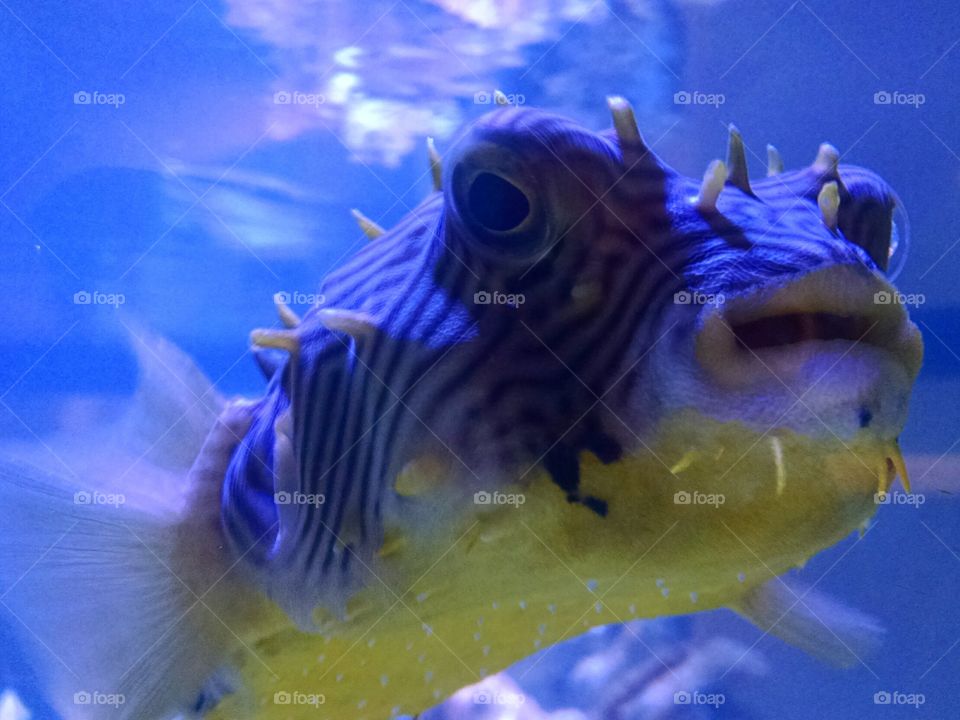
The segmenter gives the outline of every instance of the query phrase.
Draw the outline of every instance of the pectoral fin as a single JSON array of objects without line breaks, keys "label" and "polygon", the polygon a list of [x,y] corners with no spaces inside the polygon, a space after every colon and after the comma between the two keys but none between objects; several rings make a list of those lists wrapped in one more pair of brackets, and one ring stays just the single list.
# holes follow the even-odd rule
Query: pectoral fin
[{"label": "pectoral fin", "polygon": [[777,578],[753,589],[730,607],[759,628],[829,664],[841,667],[850,667],[859,663],[880,645],[884,631],[874,619],[792,579]]}]

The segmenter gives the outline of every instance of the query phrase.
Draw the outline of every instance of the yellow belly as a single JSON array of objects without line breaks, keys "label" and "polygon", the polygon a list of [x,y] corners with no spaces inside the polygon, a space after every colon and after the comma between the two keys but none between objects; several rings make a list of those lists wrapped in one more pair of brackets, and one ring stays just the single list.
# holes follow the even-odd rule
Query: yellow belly
[{"label": "yellow belly", "polygon": [[[604,519],[582,505],[570,504],[546,475],[523,486],[502,489],[525,495],[523,505],[477,506],[471,503],[427,535],[413,527],[398,527],[370,585],[351,601],[347,621],[330,621],[322,635],[307,635],[289,627],[245,640],[258,659],[247,657],[245,671],[251,692],[226,700],[214,717],[235,718],[247,711],[259,718],[376,719],[422,711],[458,690],[527,656],[597,625],[721,607],[843,538],[873,515],[875,492],[890,485],[886,443],[864,434],[848,441],[816,441],[790,433],[763,436],[744,427],[719,423],[685,412],[664,423],[649,450],[608,466],[583,457],[581,491],[608,501],[608,515]],[[429,491],[417,499],[430,504]]]}]

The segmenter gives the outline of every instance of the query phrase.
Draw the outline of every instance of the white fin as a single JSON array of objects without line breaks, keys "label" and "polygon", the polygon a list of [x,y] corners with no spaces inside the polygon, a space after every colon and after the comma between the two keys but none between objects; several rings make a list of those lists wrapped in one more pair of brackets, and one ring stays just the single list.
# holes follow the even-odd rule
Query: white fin
[{"label": "white fin", "polygon": [[[73,467],[78,462],[84,471],[87,465],[79,455],[90,454],[93,449],[100,455],[104,446],[115,452],[142,458],[146,462],[165,469],[187,471],[196,457],[207,433],[226,404],[224,398],[186,354],[167,340],[142,328],[128,323],[129,333],[128,343],[135,356],[138,368],[137,387],[132,397],[124,401],[124,408],[117,419],[101,427],[83,428],[81,432],[71,429],[66,436],[54,439],[56,452],[64,445],[68,463]],[[62,464],[52,464],[55,472],[61,472]]]},{"label": "white fin", "polygon": [[[37,463],[0,459],[0,503],[5,517],[0,535],[0,614],[15,639],[14,656],[50,707],[66,718],[159,718],[189,712],[209,690],[208,683],[237,659],[235,633],[244,629],[242,619],[256,607],[244,585],[226,572],[232,561],[224,553],[218,518],[218,491],[227,460],[249,422],[249,407],[238,402],[228,406],[215,426],[211,410],[224,403],[186,356],[160,340],[141,336],[141,385],[124,419],[108,428],[77,428],[68,448],[47,444],[36,448],[35,457],[50,469],[58,466],[43,457],[58,453],[63,471],[41,470]],[[99,701],[85,702],[98,692]]]},{"label": "white fin", "polygon": [[792,579],[776,578],[752,590],[730,607],[764,631],[833,666],[850,667],[861,663],[880,645],[884,631],[874,619]]}]

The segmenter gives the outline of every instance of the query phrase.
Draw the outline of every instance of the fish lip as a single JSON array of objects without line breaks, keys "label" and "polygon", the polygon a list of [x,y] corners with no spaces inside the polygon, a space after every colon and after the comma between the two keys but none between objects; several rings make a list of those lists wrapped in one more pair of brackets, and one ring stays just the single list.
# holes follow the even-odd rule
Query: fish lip
[{"label": "fish lip", "polygon": [[[832,344],[836,347],[845,346],[845,354],[882,353],[900,365],[911,382],[916,378],[922,361],[923,349],[920,333],[902,304],[895,302],[897,291],[886,279],[862,266],[838,265],[813,271],[788,282],[779,282],[733,298],[722,304],[705,309],[696,343],[697,359],[720,383],[741,385],[755,374],[757,365],[770,369],[803,355],[809,355]],[[788,323],[796,327],[785,329],[781,326]]]}]

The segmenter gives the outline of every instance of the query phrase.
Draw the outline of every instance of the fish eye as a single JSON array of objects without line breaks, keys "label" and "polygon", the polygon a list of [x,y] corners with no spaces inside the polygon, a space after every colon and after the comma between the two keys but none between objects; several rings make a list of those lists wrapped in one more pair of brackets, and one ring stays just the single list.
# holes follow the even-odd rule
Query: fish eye
[{"label": "fish eye", "polygon": [[526,262],[538,256],[549,243],[550,230],[544,206],[543,189],[519,155],[507,148],[489,143],[473,148],[458,160],[453,168],[447,193],[464,240],[483,254],[494,259],[518,262]]},{"label": "fish eye", "polygon": [[477,222],[486,229],[495,232],[508,232],[520,227],[530,212],[530,203],[523,191],[507,179],[490,172],[480,172],[470,183],[467,200],[469,210]]}]

